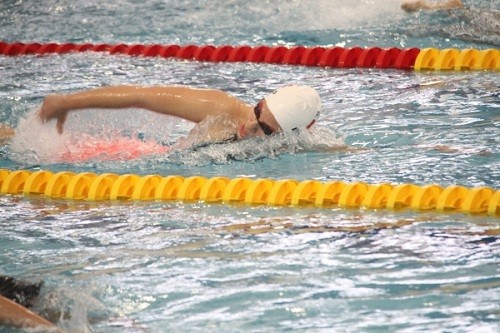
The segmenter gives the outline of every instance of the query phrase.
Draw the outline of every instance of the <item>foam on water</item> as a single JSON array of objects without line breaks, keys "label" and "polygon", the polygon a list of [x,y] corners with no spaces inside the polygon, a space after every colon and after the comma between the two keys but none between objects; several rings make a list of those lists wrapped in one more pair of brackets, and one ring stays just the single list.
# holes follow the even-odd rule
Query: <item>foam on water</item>
[{"label": "foam on water", "polygon": [[58,135],[55,127],[50,128],[41,122],[34,112],[21,119],[18,126],[15,130],[15,134],[9,145],[9,155],[14,160],[24,164],[38,164],[44,161],[54,160],[64,148],[67,142],[71,140],[71,136],[66,133],[62,135]]}]

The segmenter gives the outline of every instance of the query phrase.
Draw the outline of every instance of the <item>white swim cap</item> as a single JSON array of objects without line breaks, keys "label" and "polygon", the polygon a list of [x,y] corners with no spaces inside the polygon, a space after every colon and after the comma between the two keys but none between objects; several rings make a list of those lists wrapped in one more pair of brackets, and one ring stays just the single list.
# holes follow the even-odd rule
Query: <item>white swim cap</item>
[{"label": "white swim cap", "polygon": [[297,129],[307,128],[313,124],[321,108],[321,100],[319,94],[314,88],[307,86],[301,86],[293,85],[280,88],[274,92],[268,95],[264,98],[269,109],[274,116],[283,131],[289,131]]}]

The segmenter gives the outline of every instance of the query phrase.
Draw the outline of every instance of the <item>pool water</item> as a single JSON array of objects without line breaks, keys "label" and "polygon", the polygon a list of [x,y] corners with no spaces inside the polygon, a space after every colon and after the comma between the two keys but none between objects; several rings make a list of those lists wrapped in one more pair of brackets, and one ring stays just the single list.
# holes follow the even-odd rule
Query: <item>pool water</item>
[{"label": "pool water", "polygon": [[[70,332],[246,331],[369,332],[499,332],[500,324],[499,220],[493,217],[454,213],[304,207],[300,208],[182,202],[86,202],[2,194],[0,198],[0,273],[45,283],[35,310]],[[340,69],[243,63],[209,63],[89,53],[61,55],[0,57],[0,122],[16,128],[16,137],[0,148],[0,168],[82,172],[217,176],[354,182],[432,184],[500,188],[500,79],[496,72],[415,72],[367,69]],[[116,1],[112,2],[51,0],[42,2],[10,1],[0,3],[0,22],[5,42],[53,42],[266,45],[295,45],[466,48],[499,48],[498,3],[487,1],[470,2],[471,11],[406,14],[399,9],[400,1],[271,1],[252,2],[242,1]],[[40,124],[34,116],[45,95],[115,84],[182,84],[223,89],[252,104],[278,86],[299,82],[316,87],[322,97],[323,111],[312,133],[181,149],[166,154],[145,156],[134,160],[103,161],[98,159],[80,163],[60,163],[55,157],[60,150],[78,141],[121,137],[175,144],[189,133],[193,124],[140,110],[111,111],[90,110],[70,115],[64,135],[57,135],[54,123]]]}]

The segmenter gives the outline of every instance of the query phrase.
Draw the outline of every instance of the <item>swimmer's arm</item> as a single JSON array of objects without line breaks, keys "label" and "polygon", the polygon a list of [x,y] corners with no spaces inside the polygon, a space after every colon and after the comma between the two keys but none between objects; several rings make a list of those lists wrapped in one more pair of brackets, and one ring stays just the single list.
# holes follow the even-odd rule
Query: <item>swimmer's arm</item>
[{"label": "swimmer's arm", "polygon": [[40,327],[48,328],[57,332],[61,332],[56,326],[24,307],[0,295],[0,324],[12,326],[20,328],[42,328]]},{"label": "swimmer's arm", "polygon": [[408,2],[404,2],[401,6],[402,9],[408,12],[412,12],[417,11],[423,9],[429,10],[452,9],[465,8],[461,0],[449,0],[444,2],[440,2],[432,4],[427,3],[425,0],[417,0],[419,1]]},{"label": "swimmer's arm", "polygon": [[209,116],[223,115],[232,118],[236,118],[244,104],[241,100],[219,90],[198,89],[180,86],[155,86],[149,87],[124,85],[122,86],[113,86],[93,89],[65,95],[51,95],[46,97],[39,114],[42,120],[58,119],[57,128],[61,133],[68,113],[72,111],[93,108],[117,109],[130,108],[141,108],[162,114],[174,116],[198,123]]}]

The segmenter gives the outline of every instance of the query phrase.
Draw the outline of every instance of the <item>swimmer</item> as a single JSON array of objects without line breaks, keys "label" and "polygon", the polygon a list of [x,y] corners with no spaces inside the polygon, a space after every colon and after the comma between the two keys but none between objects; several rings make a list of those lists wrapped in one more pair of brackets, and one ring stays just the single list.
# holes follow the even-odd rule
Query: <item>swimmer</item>
[{"label": "swimmer", "polygon": [[404,2],[401,6],[402,9],[408,12],[414,12],[420,10],[432,10],[453,9],[460,9],[465,8],[461,0],[449,0],[441,2],[435,3],[429,3],[425,0],[418,0],[411,2]]},{"label": "swimmer", "polygon": [[0,275],[0,325],[6,325],[21,328],[43,328],[55,332],[61,331],[52,323],[29,310],[29,308],[33,306],[41,288],[41,283],[30,283],[18,280],[8,276]]},{"label": "swimmer", "polygon": [[53,324],[28,309],[17,303],[5,297],[0,295],[0,325],[4,325],[16,327],[21,328],[38,328],[43,327],[51,330],[52,331],[59,332],[60,330]]},{"label": "swimmer", "polygon": [[[119,85],[92,89],[66,94],[55,94],[46,96],[36,116],[43,122],[55,119],[57,131],[62,134],[69,112],[87,109],[143,109],[162,114],[176,117],[199,124],[193,128],[187,137],[179,140],[173,145],[165,146],[162,142],[137,140],[136,138],[118,137],[94,140],[89,137],[70,142],[52,156],[51,161],[70,163],[78,163],[96,159],[103,160],[128,160],[137,158],[143,155],[163,155],[171,150],[190,149],[214,144],[230,142],[252,137],[264,137],[279,133],[298,131],[310,128],[315,122],[321,108],[321,100],[317,91],[311,87],[294,85],[282,87],[261,99],[256,105],[250,105],[235,97],[220,90],[195,88],[184,86],[147,86]],[[11,128],[0,126],[0,144],[7,144],[7,140],[15,135]]]},{"label": "swimmer", "polygon": [[275,134],[310,128],[315,122],[321,108],[321,101],[318,92],[311,87],[293,85],[283,87],[266,96],[255,105],[250,105],[237,98],[219,90],[200,89],[183,86],[138,86],[124,85],[99,88],[68,94],[60,94],[50,95],[45,98],[38,115],[44,123],[55,118],[57,131],[61,134],[69,112],[91,108],[112,109],[139,108],[162,114],[173,116],[197,123],[211,117],[224,119],[224,128],[210,128],[210,137],[220,141],[232,141],[252,137],[263,137]]},{"label": "swimmer", "polygon": [[439,2],[429,2],[426,0],[406,1],[400,7],[407,12],[416,12],[422,10],[426,10],[432,12],[437,12],[447,18],[447,23],[427,24],[407,29],[408,34],[419,36],[430,34],[448,39],[450,38],[459,39],[467,42],[482,43],[486,44],[490,47],[497,47],[500,42],[500,11],[495,9],[481,8],[479,7],[475,9],[469,7],[460,0],[450,0]]}]

